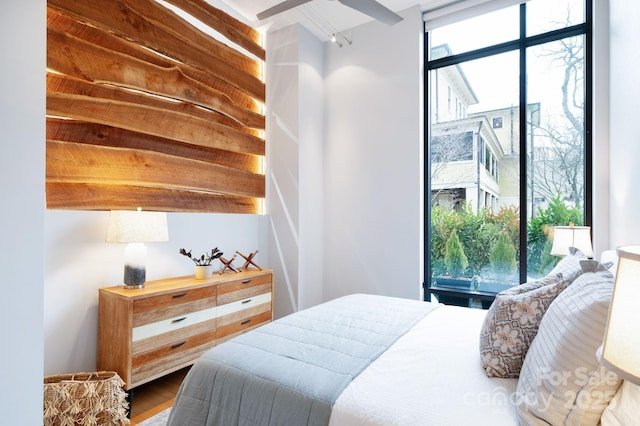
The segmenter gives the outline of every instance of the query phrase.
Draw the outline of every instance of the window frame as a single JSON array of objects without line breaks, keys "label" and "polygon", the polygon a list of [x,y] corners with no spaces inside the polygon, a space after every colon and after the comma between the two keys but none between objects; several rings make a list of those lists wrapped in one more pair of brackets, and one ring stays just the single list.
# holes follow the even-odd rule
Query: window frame
[{"label": "window frame", "polygon": [[[430,285],[432,272],[431,257],[431,196],[431,151],[430,147],[431,131],[431,111],[429,107],[430,92],[429,87],[429,75],[430,71],[473,60],[513,51],[519,51],[519,73],[520,77],[519,110],[519,152],[526,152],[527,140],[527,104],[526,81],[526,56],[528,48],[573,36],[584,36],[585,95],[584,118],[584,183],[585,187],[584,212],[584,225],[593,227],[593,137],[593,7],[593,0],[585,0],[585,19],[583,23],[530,36],[526,36],[526,2],[520,5],[520,31],[518,39],[450,56],[429,60],[429,31],[424,32],[424,85],[423,104],[424,120],[424,210],[425,214],[424,239],[424,300],[429,301],[431,293],[427,290]],[[527,224],[528,158],[523,154],[520,158],[520,207],[520,224]],[[527,282],[527,226],[520,226],[520,247],[524,247],[519,254],[519,275],[520,283]]]}]

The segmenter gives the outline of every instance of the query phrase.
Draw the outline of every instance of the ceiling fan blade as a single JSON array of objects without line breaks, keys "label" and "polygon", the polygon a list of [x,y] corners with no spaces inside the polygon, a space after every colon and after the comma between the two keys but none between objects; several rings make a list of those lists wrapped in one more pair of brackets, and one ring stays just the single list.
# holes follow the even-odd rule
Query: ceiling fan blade
[{"label": "ceiling fan blade", "polygon": [[337,0],[341,3],[356,10],[374,18],[375,19],[388,25],[393,25],[403,20],[403,18],[383,5],[374,0]]},{"label": "ceiling fan blade", "polygon": [[309,2],[312,0],[287,0],[280,3],[257,14],[257,19],[262,20],[285,11],[296,7]]}]

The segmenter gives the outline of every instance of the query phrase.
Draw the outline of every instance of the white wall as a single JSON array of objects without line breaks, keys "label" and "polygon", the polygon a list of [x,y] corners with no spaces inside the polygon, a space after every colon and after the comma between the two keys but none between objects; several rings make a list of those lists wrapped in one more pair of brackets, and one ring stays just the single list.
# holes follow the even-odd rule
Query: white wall
[{"label": "white wall", "polygon": [[637,77],[640,61],[640,3],[621,0],[610,0],[610,73],[612,77],[610,81],[610,197],[610,246],[615,247],[627,244],[640,244],[640,222],[638,221],[640,209],[640,136],[637,123],[640,89]]},{"label": "white wall", "polygon": [[0,407],[1,423],[8,425],[42,425],[43,327],[43,255],[45,134],[45,79],[46,2],[42,0],[14,0],[3,3],[0,18],[0,55],[3,59],[0,71],[0,194],[0,266],[2,295],[0,299],[0,310],[3,319],[1,336],[3,352],[0,367]]},{"label": "white wall", "polygon": [[275,300],[275,318],[280,317],[323,301],[323,260],[322,256],[323,238],[323,160],[322,156],[323,136],[323,44],[308,31],[297,24],[271,33],[267,37],[267,85],[268,195],[270,259],[276,277]]},{"label": "white wall", "polygon": [[299,308],[303,309],[321,303],[324,297],[324,272],[325,268],[323,252],[324,228],[324,158],[323,154],[324,144],[324,75],[323,44],[308,31],[303,29],[300,33],[300,51],[299,62],[301,87],[300,92],[302,101],[299,105],[301,140],[305,142],[300,145],[300,189],[299,197],[300,205],[300,236],[301,246],[300,269],[300,281]]},{"label": "white wall", "polygon": [[423,28],[420,9],[416,6],[403,12],[404,20],[392,27],[376,22],[368,23],[346,34],[353,43],[342,48],[327,43],[325,78],[325,211],[325,275],[324,298],[329,299],[355,292],[364,292],[415,299],[421,299],[423,272],[422,266],[423,230],[423,179],[421,168],[423,145],[422,62]]},{"label": "white wall", "polygon": [[420,299],[422,294],[422,243],[423,234],[421,161],[422,157],[422,21],[419,6],[403,12],[404,21],[392,27],[376,22],[359,27],[346,33],[352,44],[341,39],[343,47],[327,42],[322,44],[304,28],[293,26],[269,33],[267,40],[267,110],[269,182],[268,206],[270,219],[270,262],[280,280],[277,284],[275,298],[276,318],[345,294],[364,292]]}]

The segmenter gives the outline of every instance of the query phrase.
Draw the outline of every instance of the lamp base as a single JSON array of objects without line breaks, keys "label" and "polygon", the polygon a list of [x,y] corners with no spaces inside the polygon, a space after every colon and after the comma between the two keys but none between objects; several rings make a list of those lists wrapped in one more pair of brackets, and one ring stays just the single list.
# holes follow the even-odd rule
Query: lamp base
[{"label": "lamp base", "polygon": [[144,283],[140,284],[124,284],[124,289],[141,289],[145,287]]},{"label": "lamp base", "polygon": [[125,289],[138,289],[143,288],[146,280],[146,270],[144,267],[136,266],[125,264],[124,277],[124,285]]}]

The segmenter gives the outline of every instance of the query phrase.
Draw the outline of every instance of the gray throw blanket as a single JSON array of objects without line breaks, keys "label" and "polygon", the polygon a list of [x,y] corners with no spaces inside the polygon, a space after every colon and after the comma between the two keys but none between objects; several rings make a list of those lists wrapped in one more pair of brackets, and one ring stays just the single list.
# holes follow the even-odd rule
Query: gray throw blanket
[{"label": "gray throw blanket", "polygon": [[[354,378],[437,305],[417,301],[407,304],[407,300],[378,296],[358,294],[343,297],[293,314],[237,337],[208,351],[194,365],[180,388],[169,419],[169,426],[200,425],[328,425],[333,403]],[[393,303],[399,299],[404,303]]]}]

